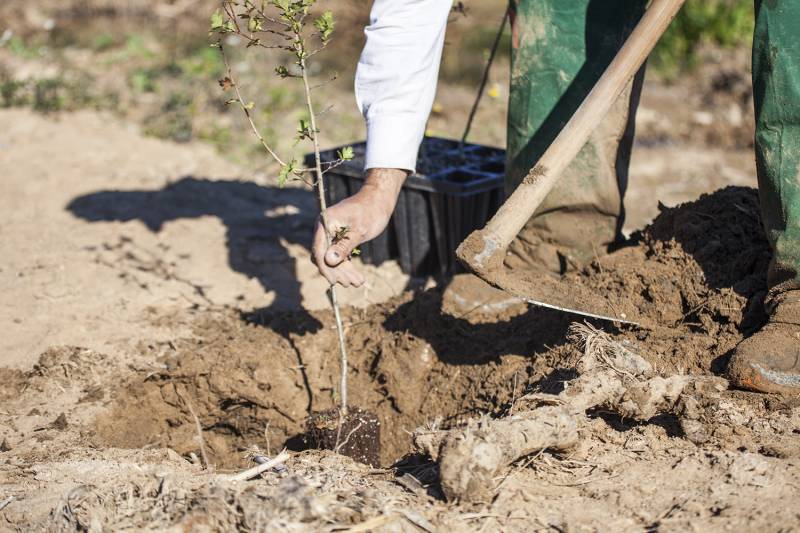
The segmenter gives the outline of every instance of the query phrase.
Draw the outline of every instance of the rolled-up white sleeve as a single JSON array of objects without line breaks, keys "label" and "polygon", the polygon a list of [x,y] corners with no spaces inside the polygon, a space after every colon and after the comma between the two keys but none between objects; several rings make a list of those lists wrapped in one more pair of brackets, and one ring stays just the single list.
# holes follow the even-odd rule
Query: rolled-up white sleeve
[{"label": "rolled-up white sleeve", "polygon": [[366,42],[358,64],[355,81],[356,101],[365,118],[367,130],[367,146],[365,168],[398,168],[414,171],[419,148],[434,99],[448,15],[452,4],[452,0],[375,0],[370,15],[370,24],[365,30]]}]

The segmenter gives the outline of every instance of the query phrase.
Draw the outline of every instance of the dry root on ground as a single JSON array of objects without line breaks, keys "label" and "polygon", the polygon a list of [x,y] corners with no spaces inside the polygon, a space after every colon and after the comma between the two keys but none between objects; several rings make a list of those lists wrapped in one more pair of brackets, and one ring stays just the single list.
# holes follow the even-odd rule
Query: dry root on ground
[{"label": "dry root on ground", "polygon": [[718,377],[678,375],[665,378],[655,375],[652,366],[644,359],[613,340],[606,334],[587,325],[574,324],[571,328],[571,339],[583,347],[584,353],[579,365],[580,376],[565,384],[565,389],[559,395],[529,394],[520,399],[537,404],[539,407],[497,420],[483,419],[449,431],[418,431],[415,435],[415,446],[439,462],[442,489],[448,499],[475,502],[489,501],[493,496],[497,477],[503,468],[520,458],[543,449],[567,451],[579,445],[581,432],[588,426],[588,410],[597,408],[615,413],[624,418],[646,422],[658,414],[670,413],[678,416],[686,436],[697,443],[705,439],[703,427],[699,422],[699,403],[695,395],[718,392],[727,389],[727,381]]}]

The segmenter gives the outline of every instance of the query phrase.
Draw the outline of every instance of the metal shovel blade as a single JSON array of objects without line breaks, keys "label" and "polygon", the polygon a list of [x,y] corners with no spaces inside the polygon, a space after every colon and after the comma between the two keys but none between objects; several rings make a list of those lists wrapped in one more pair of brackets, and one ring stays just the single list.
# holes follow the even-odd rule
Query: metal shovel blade
[{"label": "metal shovel blade", "polygon": [[532,271],[519,272],[502,269],[501,271],[493,270],[476,273],[480,277],[493,286],[517,297],[530,304],[592,318],[624,324],[641,325],[636,309],[624,303],[598,294],[569,277],[555,277],[549,274]]}]

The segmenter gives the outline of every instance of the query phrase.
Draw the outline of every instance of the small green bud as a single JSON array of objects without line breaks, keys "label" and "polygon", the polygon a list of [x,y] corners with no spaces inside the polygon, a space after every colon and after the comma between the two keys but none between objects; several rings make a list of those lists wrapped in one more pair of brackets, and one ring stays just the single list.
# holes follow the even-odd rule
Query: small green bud
[{"label": "small green bud", "polygon": [[278,176],[278,187],[284,187],[289,177],[294,171],[297,163],[295,159],[290,162],[282,166]]},{"label": "small green bud", "polygon": [[309,122],[305,119],[299,119],[299,126],[297,130],[297,137],[299,141],[306,138],[311,138],[311,128]]},{"label": "small green bud", "polygon": [[339,150],[337,154],[338,158],[345,161],[352,160],[354,157],[354,152],[353,148],[348,146],[343,148]]},{"label": "small green bud", "polygon": [[248,28],[250,32],[258,32],[263,29],[262,20],[259,18],[253,17],[249,19]]}]

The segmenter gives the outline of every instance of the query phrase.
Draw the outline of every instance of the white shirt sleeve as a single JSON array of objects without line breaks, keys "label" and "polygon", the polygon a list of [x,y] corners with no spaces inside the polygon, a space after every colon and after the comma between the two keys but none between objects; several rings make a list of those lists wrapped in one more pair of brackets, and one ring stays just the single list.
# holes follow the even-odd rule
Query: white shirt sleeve
[{"label": "white shirt sleeve", "polygon": [[415,171],[418,148],[423,137],[427,120],[433,103],[448,16],[453,0],[374,0],[370,16],[370,24],[365,30],[367,39],[358,64],[355,81],[356,100],[366,121],[367,133],[367,146],[365,168],[397,168]]}]

